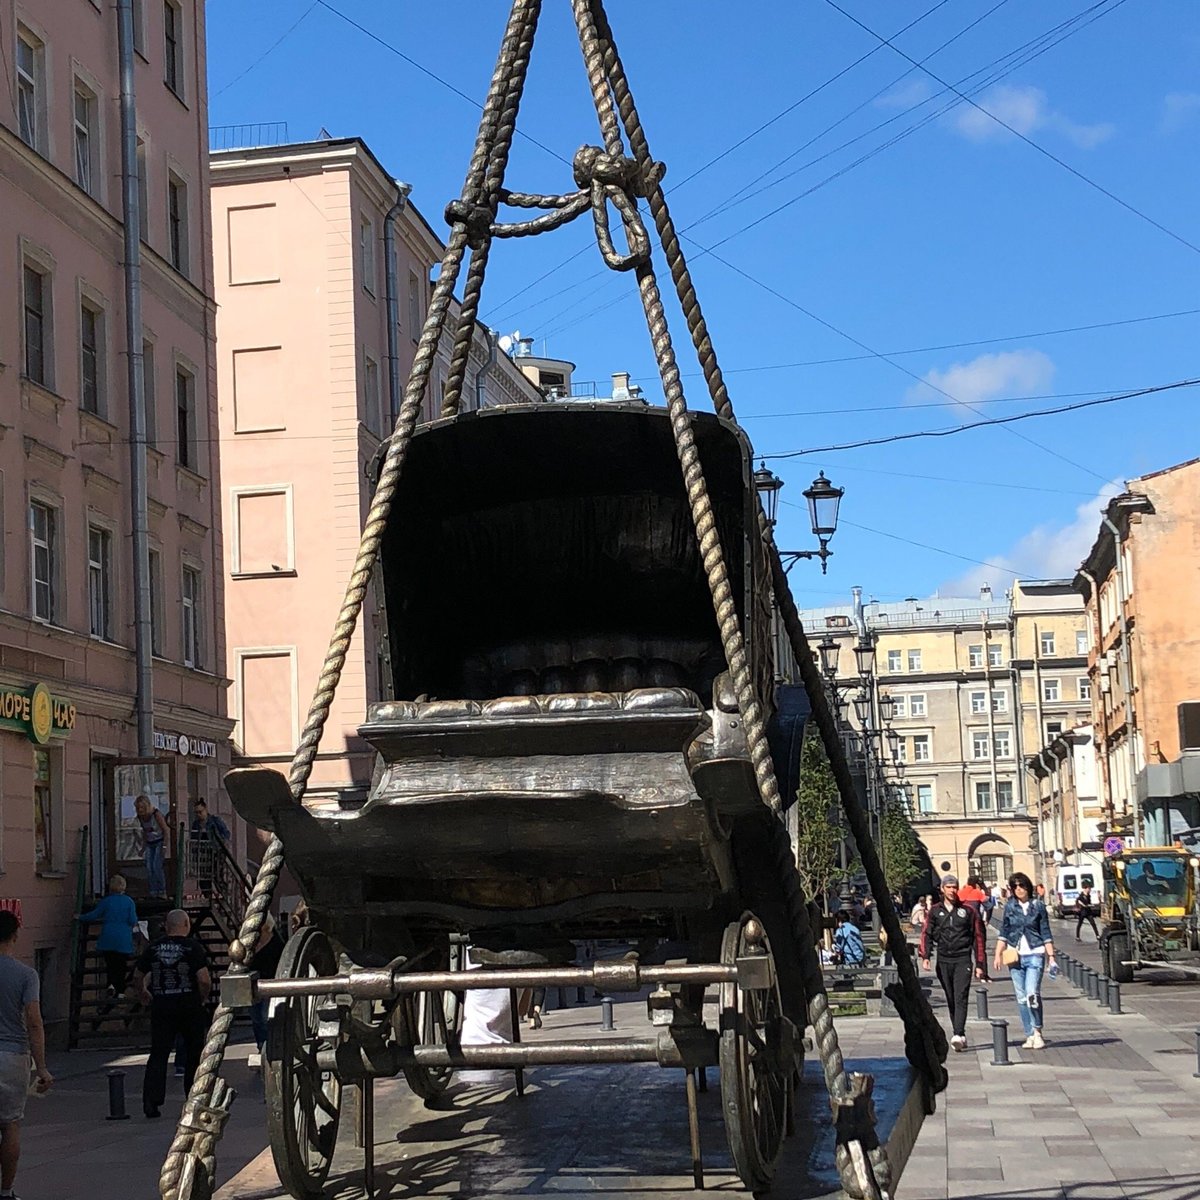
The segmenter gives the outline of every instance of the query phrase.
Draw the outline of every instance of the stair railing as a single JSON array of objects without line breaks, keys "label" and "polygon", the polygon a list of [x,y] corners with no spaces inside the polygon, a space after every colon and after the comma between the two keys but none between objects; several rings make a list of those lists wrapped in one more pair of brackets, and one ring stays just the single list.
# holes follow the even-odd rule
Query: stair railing
[{"label": "stair railing", "polygon": [[187,847],[187,862],[189,870],[196,878],[218,924],[227,938],[232,938],[241,926],[252,887],[252,881],[233,856],[229,848],[220,837],[189,836]]}]

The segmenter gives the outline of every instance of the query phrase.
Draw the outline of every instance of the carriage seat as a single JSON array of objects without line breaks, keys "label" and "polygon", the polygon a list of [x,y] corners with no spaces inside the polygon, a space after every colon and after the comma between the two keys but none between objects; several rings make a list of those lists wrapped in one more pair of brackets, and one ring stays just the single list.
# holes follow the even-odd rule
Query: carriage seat
[{"label": "carriage seat", "polygon": [[484,700],[454,699],[386,701],[370,705],[367,722],[358,731],[389,763],[415,755],[557,754],[682,749],[710,725],[710,717],[696,693],[684,687],[644,687],[621,692],[573,692],[544,695],[516,695]]}]

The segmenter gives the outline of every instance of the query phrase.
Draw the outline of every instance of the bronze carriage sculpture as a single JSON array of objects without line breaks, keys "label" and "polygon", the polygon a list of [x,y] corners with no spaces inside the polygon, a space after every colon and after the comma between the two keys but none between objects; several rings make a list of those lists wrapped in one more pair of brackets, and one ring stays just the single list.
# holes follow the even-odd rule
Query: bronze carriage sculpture
[{"label": "bronze carriage sculpture", "polygon": [[[819,728],[888,938],[904,943],[827,701],[751,480],[751,453],[732,408],[635,106],[600,0],[571,0],[605,146],[581,148],[572,166],[578,190],[554,197],[509,192],[503,179],[542,0],[514,0],[462,196],[446,209],[451,231],[337,625],[289,777],[267,770],[233,771],[226,785],[241,815],[275,833],[258,876],[195,1083],[159,1181],[164,1200],[197,1200],[211,1193],[216,1142],[233,1098],[218,1074],[235,1007],[270,999],[268,1125],[281,1180],[297,1200],[321,1196],[337,1136],[343,1082],[363,1085],[402,1072],[418,1095],[435,1098],[457,1068],[640,1060],[684,1069],[696,1160],[695,1071],[717,1064],[733,1165],[750,1189],[767,1187],[790,1114],[808,1024],[834,1109],[839,1177],[854,1200],[888,1194],[889,1160],[874,1135],[869,1077],[847,1075],[841,1059],[784,821],[806,722]],[[461,413],[469,347],[492,241],[551,230],[590,211],[605,264],[636,277],[667,406],[566,402]],[[463,1047],[458,1036],[463,994],[475,988],[588,984],[613,993],[647,988],[656,1037]],[[383,578],[393,699],[373,706],[360,733],[378,752],[378,770],[365,803],[305,800],[305,789],[364,596],[377,570]],[[244,970],[285,860],[303,890],[315,923],[290,939],[273,981]],[[928,1105],[944,1083],[945,1039],[932,1021],[906,954],[890,995],[906,1019],[906,1048]],[[652,215],[715,413],[688,410],[640,207]],[[467,252],[470,260],[439,419],[418,428],[434,360]],[[669,950],[581,967],[559,966],[572,939],[621,938]],[[781,686],[777,641],[804,684]],[[541,214],[509,225],[496,220],[501,203]],[[608,226],[610,206],[620,216],[628,251],[617,252]],[[718,988],[718,1022],[705,1027],[704,990]],[[466,941],[487,970],[462,970]]]}]

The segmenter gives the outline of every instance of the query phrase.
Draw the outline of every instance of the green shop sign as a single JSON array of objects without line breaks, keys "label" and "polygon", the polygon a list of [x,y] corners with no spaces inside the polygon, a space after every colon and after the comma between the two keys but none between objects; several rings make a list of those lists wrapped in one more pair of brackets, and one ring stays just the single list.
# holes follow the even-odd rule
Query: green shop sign
[{"label": "green shop sign", "polygon": [[39,682],[23,689],[0,687],[0,728],[24,732],[35,744],[44,745],[53,738],[66,738],[73,729],[76,721],[76,706],[59,697],[52,696],[45,684]]}]

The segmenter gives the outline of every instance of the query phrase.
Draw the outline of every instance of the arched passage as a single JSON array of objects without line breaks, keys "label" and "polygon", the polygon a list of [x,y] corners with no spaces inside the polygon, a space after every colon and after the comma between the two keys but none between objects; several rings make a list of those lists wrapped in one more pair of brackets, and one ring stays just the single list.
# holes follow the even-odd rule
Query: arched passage
[{"label": "arched passage", "polygon": [[968,853],[969,870],[971,874],[980,876],[988,888],[997,883],[1003,886],[1007,881],[1013,869],[1013,854],[1011,844],[1002,836],[991,831],[976,837],[969,846]]}]

